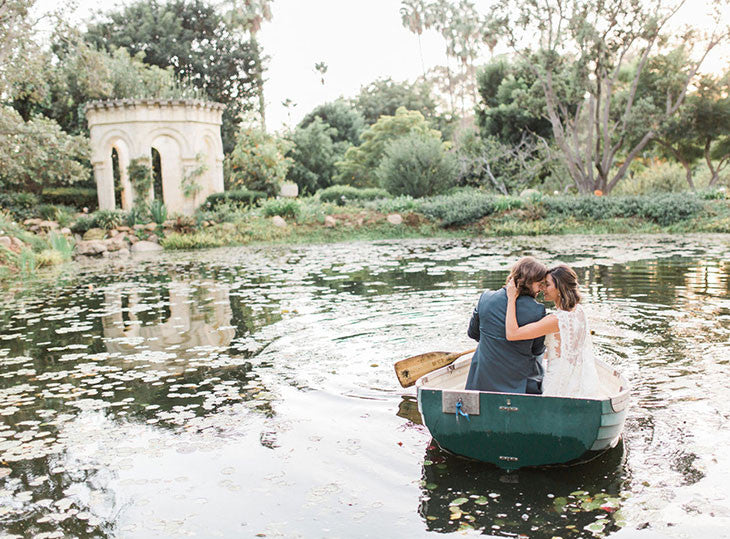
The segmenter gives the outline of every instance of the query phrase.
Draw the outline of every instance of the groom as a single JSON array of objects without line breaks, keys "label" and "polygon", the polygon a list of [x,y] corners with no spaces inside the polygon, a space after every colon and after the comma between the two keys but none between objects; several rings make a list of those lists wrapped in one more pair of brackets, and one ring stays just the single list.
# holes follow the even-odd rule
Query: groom
[{"label": "groom", "polygon": [[[522,341],[507,341],[505,335],[505,323],[507,300],[505,288],[494,291],[487,291],[482,294],[470,320],[468,331],[468,337],[478,340],[479,344],[473,356],[465,388],[469,390],[541,394],[543,372],[541,356],[544,352],[544,337]],[[520,326],[540,320],[546,315],[545,307],[536,301],[535,297],[540,291],[548,271],[547,267],[531,257],[525,257],[518,261],[512,269],[509,277],[514,279],[520,294],[516,302],[516,315]]]}]

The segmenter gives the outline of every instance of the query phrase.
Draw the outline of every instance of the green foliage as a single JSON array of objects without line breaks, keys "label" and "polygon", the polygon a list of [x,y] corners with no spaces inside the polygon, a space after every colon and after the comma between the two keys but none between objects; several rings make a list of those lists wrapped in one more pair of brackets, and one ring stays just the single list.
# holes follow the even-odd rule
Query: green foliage
[{"label": "green foliage", "polygon": [[273,199],[265,202],[262,206],[262,211],[263,215],[270,217],[278,215],[278,216],[295,218],[299,215],[301,210],[299,202],[294,199]]},{"label": "green foliage", "polygon": [[399,108],[403,107],[408,110],[420,112],[423,117],[431,118],[435,115],[436,103],[432,95],[432,89],[429,84],[421,82],[412,83],[404,82],[395,82],[391,78],[379,79],[366,86],[361,88],[360,92],[353,101],[356,109],[360,112],[368,125],[373,125],[383,116],[394,116]]},{"label": "green foliage", "polygon": [[142,199],[146,199],[153,181],[150,159],[146,157],[138,157],[130,160],[127,169],[128,178],[135,192],[136,196]]},{"label": "green foliage", "polygon": [[347,141],[335,142],[334,139],[337,135],[337,130],[324,123],[319,117],[316,117],[304,127],[298,127],[288,136],[293,145],[287,156],[292,160],[292,165],[287,174],[287,179],[297,184],[301,194],[312,194],[321,189],[329,187],[333,182],[333,178],[336,173],[335,163],[342,159],[349,144]]},{"label": "green foliage", "polygon": [[[115,228],[123,224],[125,220],[125,213],[119,210],[99,210],[93,214],[93,227],[108,230]],[[78,226],[78,220],[76,224]]]},{"label": "green foliage", "polygon": [[61,234],[54,232],[50,232],[48,236],[48,241],[51,249],[60,254],[62,260],[67,261],[71,260],[74,248],[74,241]]},{"label": "green foliage", "polygon": [[497,213],[521,208],[525,205],[522,198],[511,196],[500,196],[495,198],[494,203],[494,208]]},{"label": "green foliage", "polygon": [[667,193],[653,196],[621,196],[603,197],[587,196],[565,197],[544,197],[541,202],[548,215],[570,217],[587,220],[598,220],[624,217],[638,217],[651,220],[663,226],[671,225],[677,222],[695,217],[703,208],[702,202],[694,195],[686,193],[676,194]]},{"label": "green foliage", "polygon": [[518,145],[523,139],[527,131],[548,139],[552,138],[552,128],[550,122],[542,113],[545,99],[536,74],[532,68],[524,62],[509,63],[504,57],[493,61],[482,68],[477,75],[477,82],[480,101],[475,118],[482,137],[486,138],[493,137],[502,144]]},{"label": "green foliage", "polygon": [[39,203],[38,197],[34,193],[16,192],[8,192],[4,193],[0,193],[0,207],[8,211],[16,219],[21,221],[34,215],[35,210]]},{"label": "green foliage", "polygon": [[226,167],[228,171],[227,186],[265,192],[269,196],[276,196],[292,164],[292,159],[285,157],[291,146],[291,142],[271,135],[262,130],[253,128],[244,128],[239,131],[235,147],[231,153],[226,159]]},{"label": "green foliage", "polygon": [[438,196],[427,200],[421,204],[420,211],[430,218],[440,220],[442,226],[457,226],[471,223],[495,212],[497,207],[495,203],[496,197],[490,194],[478,191],[466,190],[452,194]]},{"label": "green foliage", "polygon": [[353,145],[358,145],[360,142],[360,136],[365,127],[365,122],[359,111],[342,99],[338,100],[318,106],[304,117],[297,128],[305,128],[311,124],[317,119],[321,120],[324,124],[332,128],[334,131],[330,133],[330,137],[334,143],[343,142]]},{"label": "green foliage", "polygon": [[260,200],[266,198],[266,193],[259,191],[252,191],[245,189],[238,189],[217,193],[213,193],[208,196],[202,207],[208,210],[214,210],[220,205],[232,205],[242,208],[254,206]]},{"label": "green foliage", "polygon": [[[201,0],[172,0],[168,2],[149,2],[142,0],[103,14],[103,18],[89,26],[86,39],[101,48],[125,47],[132,54],[144,53],[144,62],[163,69],[173,66],[176,77],[197,88],[209,99],[227,105],[223,115],[222,135],[225,154],[233,150],[242,113],[253,109],[261,81],[263,66],[260,50],[254,38],[246,39],[237,31],[234,20],[229,21],[225,13],[212,3]],[[241,15],[237,10],[232,15]]]},{"label": "green foliage", "polygon": [[698,197],[703,200],[723,200],[729,197],[726,190],[723,186],[722,188],[711,188],[702,190],[697,192]]},{"label": "green foliage", "polygon": [[642,207],[642,217],[648,218],[663,226],[667,226],[675,223],[693,218],[702,210],[703,204],[693,195],[686,194],[666,194],[647,198]]},{"label": "green foliage", "polygon": [[391,197],[390,193],[383,189],[379,188],[358,188],[347,185],[334,185],[318,192],[319,199],[323,202],[333,202],[339,205],[344,205],[350,201],[359,201],[372,200]]},{"label": "green foliage", "polygon": [[126,226],[132,227],[137,224],[144,224],[149,222],[150,216],[149,205],[144,202],[135,204],[126,214],[125,220]]},{"label": "green foliage", "polygon": [[45,115],[56,120],[66,132],[77,134],[87,133],[84,106],[88,101],[113,99],[166,98],[197,98],[199,93],[180,82],[170,64],[159,66],[146,62],[145,52],[138,50],[130,53],[124,44],[105,43],[99,44],[90,44],[72,31],[57,38],[53,46],[56,57],[46,81],[48,85],[48,100],[37,107]]},{"label": "green foliage", "polygon": [[82,235],[90,229],[95,227],[95,219],[93,215],[83,215],[78,217],[75,222],[71,226],[71,230],[76,234],[80,234]]},{"label": "green foliage", "polygon": [[73,207],[78,210],[82,210],[85,207],[91,210],[95,209],[98,203],[97,192],[95,188],[75,187],[60,187],[56,188],[44,188],[41,197],[44,203]]},{"label": "green foliage", "polygon": [[218,247],[229,244],[224,238],[210,231],[206,230],[188,234],[183,234],[176,232],[168,235],[159,242],[164,248],[169,250],[188,249],[196,249]]},{"label": "green foliage", "polygon": [[66,227],[73,221],[75,213],[76,213],[75,208],[65,206],[46,204],[41,204],[36,208],[37,215],[46,220],[56,221],[62,227]]},{"label": "green foliage", "polygon": [[680,192],[687,189],[687,185],[685,173],[678,164],[670,163],[658,163],[648,167],[623,180],[612,193],[616,195],[646,195],[655,193],[676,192]]},{"label": "green foliage", "polygon": [[195,200],[198,193],[202,190],[202,186],[198,183],[198,179],[209,169],[205,161],[205,154],[199,153],[195,155],[196,166],[186,174],[184,176],[181,183],[181,189],[184,197]]},{"label": "green foliage", "polygon": [[423,199],[414,199],[407,195],[391,198],[379,198],[365,204],[367,207],[371,207],[380,212],[385,213],[400,213],[412,211],[420,211]]},{"label": "green foliage", "polygon": [[39,116],[33,116],[26,121],[12,107],[0,106],[0,186],[3,190],[24,191],[39,193],[46,187],[71,185],[88,179],[90,170],[80,162],[89,158],[88,140],[84,137],[68,135],[55,121]]},{"label": "green foliage", "polygon": [[374,187],[377,183],[377,177],[375,171],[379,165],[388,144],[393,140],[412,133],[420,134],[426,138],[441,140],[441,133],[430,128],[428,123],[420,112],[407,110],[402,107],[396,110],[395,116],[383,116],[361,135],[362,145],[355,147],[350,147],[346,152],[343,160],[337,163],[339,171],[336,182],[360,187]]},{"label": "green foliage", "polygon": [[149,204],[149,213],[154,223],[158,225],[162,225],[167,219],[168,214],[168,210],[166,206],[162,201],[158,199],[153,199]]},{"label": "green foliage", "polygon": [[421,134],[414,133],[394,140],[386,147],[383,158],[377,170],[377,175],[382,186],[390,193],[394,195],[407,195],[417,198],[434,195],[442,192],[454,185],[458,173],[456,160],[453,154],[446,153],[439,139],[432,137],[425,137]]}]

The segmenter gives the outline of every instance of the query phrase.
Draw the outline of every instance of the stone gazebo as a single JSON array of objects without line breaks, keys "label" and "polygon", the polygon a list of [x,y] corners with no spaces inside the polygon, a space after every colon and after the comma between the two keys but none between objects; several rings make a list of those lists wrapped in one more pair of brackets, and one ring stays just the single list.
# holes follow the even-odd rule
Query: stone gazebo
[{"label": "stone gazebo", "polygon": [[[190,214],[213,192],[223,192],[223,155],[220,127],[224,105],[206,101],[177,99],[154,99],[97,101],[88,103],[85,108],[90,134],[92,159],[100,209],[115,209],[114,170],[112,152],[116,149],[121,183],[121,209],[129,210],[138,198],[154,199],[154,186],[146,193],[135,193],[126,169],[132,159],[143,157],[151,167],[152,149],[159,151],[162,182],[162,198],[169,211]],[[199,192],[185,196],[183,181],[196,183],[194,190]],[[205,170],[200,174],[201,164]]]}]

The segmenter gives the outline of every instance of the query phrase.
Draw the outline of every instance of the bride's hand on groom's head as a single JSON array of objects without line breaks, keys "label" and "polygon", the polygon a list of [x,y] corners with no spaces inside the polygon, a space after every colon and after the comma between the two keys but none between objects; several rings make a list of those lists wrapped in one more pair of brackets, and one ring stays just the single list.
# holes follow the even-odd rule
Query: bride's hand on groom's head
[{"label": "bride's hand on groom's head", "polygon": [[508,299],[512,299],[517,297],[518,295],[518,290],[516,285],[515,284],[514,279],[510,278],[507,282],[506,287],[505,286]]}]

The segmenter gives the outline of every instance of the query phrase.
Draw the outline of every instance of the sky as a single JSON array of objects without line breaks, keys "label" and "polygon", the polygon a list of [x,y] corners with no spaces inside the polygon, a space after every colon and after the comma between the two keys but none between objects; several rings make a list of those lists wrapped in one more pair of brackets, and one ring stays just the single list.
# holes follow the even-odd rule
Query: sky
[{"label": "sky", "polygon": [[[399,11],[401,0],[275,0],[272,5],[273,19],[264,23],[258,37],[265,53],[270,57],[264,85],[267,127],[272,132],[296,125],[315,106],[342,97],[354,97],[362,87],[379,78],[391,78],[397,81],[413,80],[431,67],[446,64],[444,40],[434,31],[425,32],[421,37],[421,49],[417,37],[402,26]],[[134,0],[77,0],[78,7],[71,16],[79,23],[100,8],[106,11]],[[701,16],[710,0],[689,0],[675,20],[703,23]],[[724,44],[706,61],[705,71],[718,71],[727,66],[730,55],[730,45]],[[322,85],[320,75],[314,68],[319,61],[329,66]],[[39,8],[49,10],[57,5],[58,0],[38,0]],[[282,102],[288,99],[296,105],[287,109]],[[476,0],[477,6],[490,4],[489,0]],[[730,25],[730,10],[725,18]]]}]

